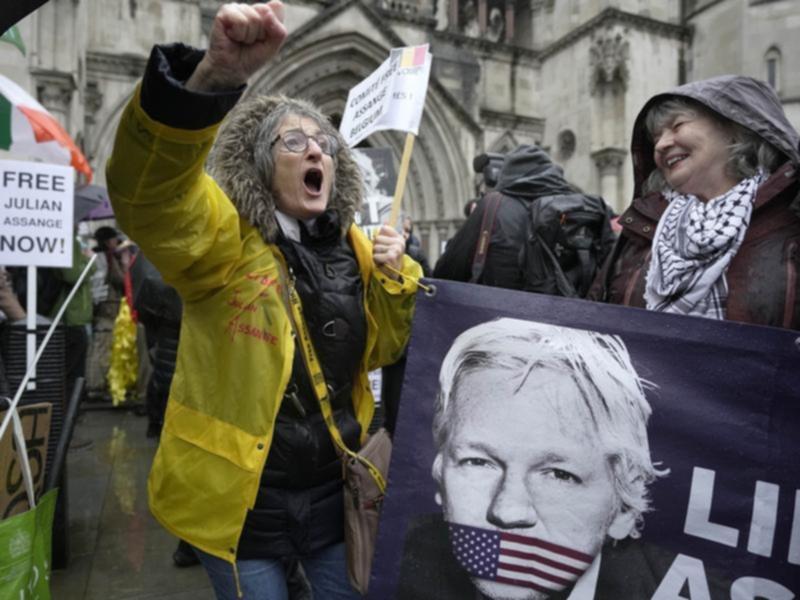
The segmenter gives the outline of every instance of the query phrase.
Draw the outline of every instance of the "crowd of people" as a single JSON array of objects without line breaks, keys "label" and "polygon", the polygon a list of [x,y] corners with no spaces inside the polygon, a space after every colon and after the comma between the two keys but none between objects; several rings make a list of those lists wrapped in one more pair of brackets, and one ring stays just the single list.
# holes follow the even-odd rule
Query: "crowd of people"
[{"label": "crowd of people", "polygon": [[[133,266],[138,256],[138,248],[113,226],[103,225],[94,229],[87,241],[95,241],[93,246],[83,241],[84,236],[76,234],[73,240],[72,266],[65,268],[46,267],[37,269],[36,288],[36,318],[39,325],[47,327],[64,307],[60,323],[64,333],[64,393],[69,398],[78,377],[84,380],[82,399],[90,403],[108,403],[112,401],[109,383],[115,326],[120,317],[121,303],[126,303],[129,314],[136,315],[138,309],[146,315],[153,298],[135,297],[133,285],[140,286]],[[0,327],[3,331],[14,326],[25,327],[28,308],[27,271],[25,267],[3,267],[0,279]],[[149,364],[155,337],[147,339],[142,331],[139,363]],[[131,385],[122,399],[133,405],[146,403],[145,394]],[[146,370],[139,387],[148,385],[150,372]],[[94,262],[82,280],[78,283],[94,255]],[[75,292],[70,302],[63,306],[74,286]],[[137,364],[123,366],[137,371]],[[4,390],[10,384],[3,375]],[[134,382],[138,373],[133,373]]]},{"label": "crowd of people", "polygon": [[[92,397],[101,399],[107,392],[106,376],[108,369],[110,344],[104,342],[104,332],[109,335],[118,312],[124,277],[125,263],[129,260],[130,250],[116,250],[122,236],[112,227],[100,226],[91,237],[98,244],[93,249],[81,242],[81,237],[76,234],[73,240],[72,265],[67,268],[38,268],[36,283],[36,318],[40,324],[48,324],[54,319],[86,268],[92,255],[97,254],[97,259],[65,308],[61,323],[64,331],[64,355],[65,393],[70,393],[78,377],[86,379],[90,372],[95,374],[90,387]],[[6,328],[18,324],[23,325],[27,317],[28,303],[27,270],[23,267],[3,267],[0,279],[0,327]],[[106,345],[95,348],[98,343]]]},{"label": "crowd of people", "polygon": [[[214,17],[207,51],[177,43],[154,46],[142,81],[122,116],[107,173],[108,190],[120,227],[143,252],[136,259],[119,231],[106,226],[95,231],[99,267],[86,296],[79,297],[67,317],[68,377],[86,373],[88,398],[104,396],[113,324],[126,291],[146,337],[154,371],[147,381],[148,434],[161,437],[149,479],[150,510],[159,522],[182,541],[187,564],[197,558],[207,571],[218,599],[298,598],[309,590],[322,599],[359,598],[347,579],[344,538],[341,446],[357,451],[366,438],[375,407],[366,373],[387,366],[394,398],[403,374],[390,369],[403,364],[419,280],[432,273],[410,219],[404,220],[401,233],[385,225],[369,240],[353,222],[364,201],[360,174],[351,152],[328,118],[309,102],[280,96],[241,98],[251,75],[276,58],[287,35],[280,1],[261,4],[227,4]],[[616,220],[622,231],[612,237],[610,210],[602,225],[602,253],[579,297],[670,313],[800,330],[800,174],[800,139],[769,85],[745,76],[726,76],[688,84],[650,98],[635,121],[631,142],[635,179],[634,201]],[[505,156],[491,202],[488,194],[470,205],[465,223],[432,270],[433,277],[527,290],[521,257],[531,205],[551,197],[589,198],[567,182],[563,170],[539,147],[523,146]],[[444,418],[456,410],[443,391],[437,411],[437,481],[445,483],[453,454],[444,451],[468,420]],[[635,533],[638,521],[608,508],[584,551],[599,554],[608,535],[619,540]],[[0,278],[0,308],[8,321],[23,319],[26,313],[7,270]],[[524,353],[525,337],[567,340],[567,333],[556,328],[527,332],[520,323],[503,325]],[[634,372],[631,377],[640,438],[650,410]],[[463,509],[460,488],[444,486],[446,511],[480,511],[481,502]],[[57,278],[68,286],[86,257],[77,251],[75,268],[58,271]],[[443,386],[458,375],[458,354],[442,371]],[[50,317],[63,298],[62,286],[43,313]],[[474,334],[492,337],[500,326],[493,322]],[[493,584],[480,584],[481,597],[496,598]],[[657,476],[647,457],[643,486]],[[302,573],[301,592],[292,582],[297,567]],[[493,527],[505,528],[500,514],[489,520]],[[587,340],[610,351],[611,341]],[[387,417],[392,422],[397,406],[389,402]],[[0,371],[0,395],[8,387]]]}]

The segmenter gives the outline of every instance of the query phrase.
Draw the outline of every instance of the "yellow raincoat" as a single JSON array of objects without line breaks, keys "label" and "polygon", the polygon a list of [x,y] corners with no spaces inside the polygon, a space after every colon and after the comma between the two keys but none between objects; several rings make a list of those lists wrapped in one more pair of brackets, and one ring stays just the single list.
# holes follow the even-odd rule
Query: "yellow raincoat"
[{"label": "yellow raincoat", "polygon": [[[258,230],[240,216],[231,201],[202,167],[219,127],[184,131],[153,121],[141,108],[139,89],[122,115],[113,154],[107,166],[108,189],[120,227],[136,242],[183,299],[184,308],[179,351],[161,440],[149,478],[150,511],[168,531],[208,553],[233,563],[247,511],[254,505],[281,401],[291,373],[294,341],[281,295],[277,246],[265,243]],[[358,262],[364,284],[368,342],[353,390],[355,414],[365,432],[375,409],[366,372],[399,359],[408,337],[417,286],[411,279],[421,277],[420,265],[405,257],[402,283],[389,279],[373,266],[371,242],[353,225],[346,234]]]}]

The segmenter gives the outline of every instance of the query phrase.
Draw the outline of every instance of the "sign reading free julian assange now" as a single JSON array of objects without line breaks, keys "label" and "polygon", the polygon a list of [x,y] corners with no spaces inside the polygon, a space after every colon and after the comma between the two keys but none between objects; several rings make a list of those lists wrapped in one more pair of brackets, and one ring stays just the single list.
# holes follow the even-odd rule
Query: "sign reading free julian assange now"
[{"label": "sign reading free julian assange now", "polygon": [[73,210],[74,194],[74,174],[73,167],[20,161],[2,160],[0,164],[0,264],[10,266],[31,266],[70,267],[72,263]]}]

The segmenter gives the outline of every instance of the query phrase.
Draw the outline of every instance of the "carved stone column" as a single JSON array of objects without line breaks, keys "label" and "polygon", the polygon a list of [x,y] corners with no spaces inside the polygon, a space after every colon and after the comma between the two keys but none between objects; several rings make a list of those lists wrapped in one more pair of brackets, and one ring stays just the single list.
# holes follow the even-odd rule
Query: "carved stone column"
[{"label": "carved stone column", "polygon": [[510,44],[514,42],[515,27],[514,4],[513,0],[506,0],[505,5],[505,39],[506,43]]},{"label": "carved stone column", "polygon": [[436,262],[441,255],[443,250],[442,245],[451,238],[450,234],[451,228],[450,223],[444,222],[438,222],[431,229],[431,245],[429,255],[429,259],[432,265]]},{"label": "carved stone column", "polygon": [[478,0],[478,18],[479,30],[481,37],[485,34],[487,30],[488,20],[488,5],[487,7],[488,0]]},{"label": "carved stone column", "polygon": [[68,132],[70,131],[70,120],[73,94],[76,88],[75,81],[71,74],[57,71],[42,70],[31,72],[36,83],[37,99],[51,114],[56,117]]},{"label": "carved stone column", "polygon": [[460,0],[449,0],[449,11],[448,20],[449,18],[448,29],[456,32],[459,28]]},{"label": "carved stone column", "polygon": [[626,150],[619,148],[608,147],[592,153],[592,157],[597,167],[600,184],[601,195],[608,204],[619,212],[623,207],[622,190],[622,177],[621,168],[625,158],[628,154]]},{"label": "carved stone column", "polygon": [[103,104],[103,95],[99,89],[99,83],[96,81],[89,81],[86,86],[84,102],[85,110],[85,118],[86,122],[92,125],[96,123],[96,116]]},{"label": "carved stone column", "polygon": [[430,223],[419,223],[414,225],[417,230],[417,234],[420,240],[422,251],[425,256],[430,260],[431,254],[431,230],[432,228]]},{"label": "carved stone column", "polygon": [[629,58],[629,43],[625,37],[626,31],[616,28],[609,27],[594,35],[590,49],[590,91],[592,95],[610,93],[617,95],[623,92],[628,88],[629,74],[628,62]]},{"label": "carved stone column", "polygon": [[[103,95],[100,90],[98,81],[88,81],[84,93],[84,124],[86,144],[87,151],[88,150],[96,147],[96,140],[93,139],[95,134],[94,128],[98,121],[97,116],[103,104]],[[96,158],[92,155],[86,155],[90,161]]]}]

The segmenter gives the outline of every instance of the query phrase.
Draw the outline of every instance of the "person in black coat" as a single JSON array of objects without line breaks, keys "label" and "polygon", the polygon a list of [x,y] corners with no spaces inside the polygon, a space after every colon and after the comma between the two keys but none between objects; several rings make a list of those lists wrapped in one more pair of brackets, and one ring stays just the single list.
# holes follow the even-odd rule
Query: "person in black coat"
[{"label": "person in black coat", "polygon": [[[553,162],[547,153],[537,146],[523,145],[506,155],[494,190],[502,195],[502,200],[497,210],[493,226],[484,268],[476,283],[510,289],[523,289],[524,284],[520,258],[526,239],[530,203],[541,197],[574,194],[575,190],[565,179],[561,168]],[[472,281],[472,266],[484,216],[487,209],[487,199],[484,195],[470,213],[466,222],[450,241],[434,268],[432,277],[463,282]]]}]

